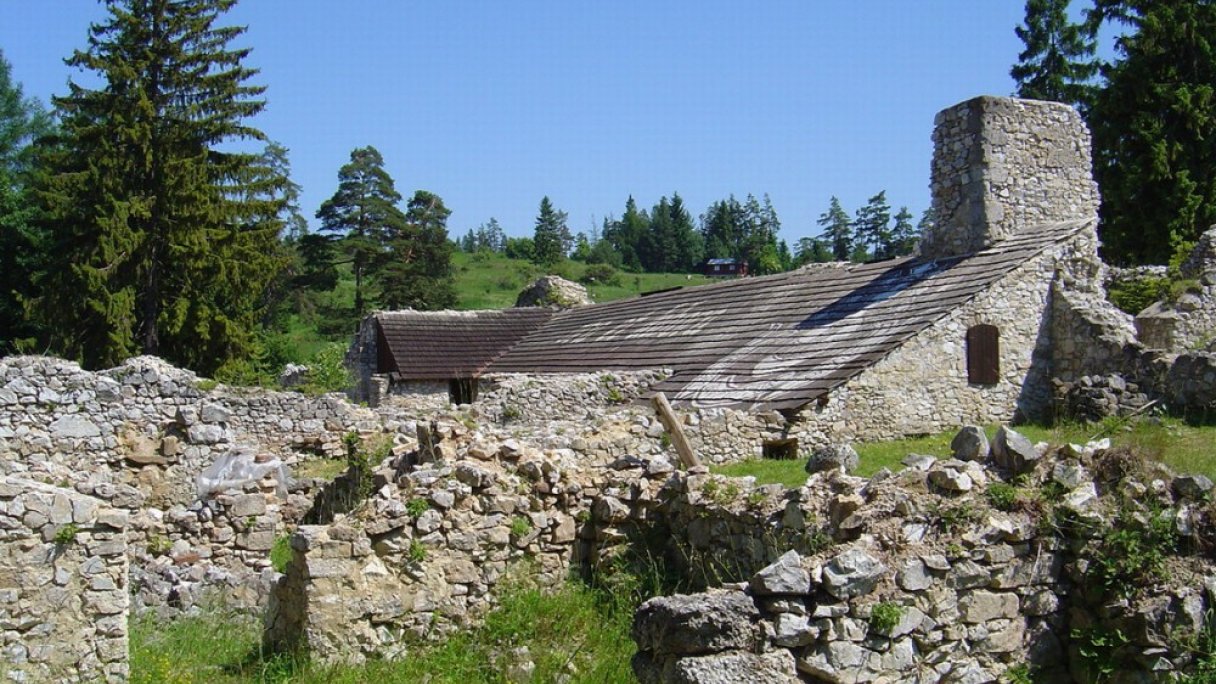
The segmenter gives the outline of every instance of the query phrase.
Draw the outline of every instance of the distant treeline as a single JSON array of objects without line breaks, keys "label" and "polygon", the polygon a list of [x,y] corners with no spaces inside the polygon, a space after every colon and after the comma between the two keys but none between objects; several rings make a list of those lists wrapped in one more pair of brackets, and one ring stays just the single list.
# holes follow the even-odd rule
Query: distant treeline
[{"label": "distant treeline", "polygon": [[[711,204],[695,223],[678,192],[661,198],[650,210],[639,209],[632,195],[627,199],[621,218],[606,217],[598,230],[571,236],[564,213],[553,209],[549,198],[544,198],[537,220],[537,234],[532,238],[508,237],[495,217],[459,238],[458,247],[465,252],[490,251],[547,265],[563,257],[638,272],[700,272],[707,259],[733,259],[747,264],[747,273],[760,275],[780,272],[815,262],[885,259],[912,253],[921,232],[931,220],[928,211],[915,226],[906,206],[893,216],[884,191],[875,195],[851,218],[835,196],[817,223],[823,228],[820,237],[802,237],[791,250],[786,240],[778,238],[781,223],[767,193],[760,200],[750,193],[741,203],[734,195]],[[537,250],[537,244],[550,244],[549,233],[556,235],[559,250]]]}]

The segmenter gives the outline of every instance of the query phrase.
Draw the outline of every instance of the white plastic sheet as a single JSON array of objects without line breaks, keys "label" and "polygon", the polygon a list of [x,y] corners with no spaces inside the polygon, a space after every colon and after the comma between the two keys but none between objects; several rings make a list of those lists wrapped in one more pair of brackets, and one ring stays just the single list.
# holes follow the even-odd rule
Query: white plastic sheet
[{"label": "white plastic sheet", "polygon": [[277,493],[282,498],[286,498],[289,473],[286,466],[277,456],[263,462],[256,462],[257,452],[253,447],[237,446],[221,455],[200,473],[196,481],[196,492],[201,500],[216,493],[232,489],[241,489],[247,484],[259,481],[270,472],[275,472],[278,483]]}]

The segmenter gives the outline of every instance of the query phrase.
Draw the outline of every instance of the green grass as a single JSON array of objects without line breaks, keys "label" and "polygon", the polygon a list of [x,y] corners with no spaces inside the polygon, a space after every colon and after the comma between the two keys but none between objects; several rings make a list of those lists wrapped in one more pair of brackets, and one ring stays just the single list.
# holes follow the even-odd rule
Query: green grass
[{"label": "green grass", "polygon": [[[471,254],[460,252],[453,255],[453,266],[459,309],[495,309],[512,307],[519,293],[526,285],[542,275],[552,273],[577,282],[584,274],[588,266],[580,262],[567,260],[550,269],[545,269],[523,260],[509,259],[499,254]],[[674,287],[706,284],[714,281],[702,275],[656,273],[631,273],[619,271],[617,285],[591,284],[587,289],[595,302],[606,302],[633,296],[645,292]]]},{"label": "green grass", "polygon": [[[1216,426],[1190,425],[1174,418],[1137,420],[1128,422],[1112,421],[1095,425],[1064,423],[1054,426],[1024,425],[1014,428],[1033,442],[1047,442],[1053,444],[1076,443],[1083,444],[1096,437],[1110,437],[1113,445],[1133,448],[1150,458],[1161,461],[1178,473],[1200,473],[1216,480]],[[944,458],[951,455],[950,443],[956,431],[927,436],[882,442],[854,444],[861,460],[855,475],[869,477],[884,467],[896,472],[903,468],[902,459],[911,452]],[[789,460],[753,460],[713,467],[713,472],[730,476],[754,476],[759,484],[780,484],[787,487],[799,487],[806,481],[805,458]],[[991,441],[998,426],[988,426],[985,430]]]},{"label": "green grass", "polygon": [[315,458],[304,461],[296,468],[294,474],[299,479],[312,479],[333,480],[347,469],[347,462],[340,458]]},{"label": "green grass", "polygon": [[634,682],[629,662],[636,648],[629,635],[633,607],[617,604],[601,592],[573,582],[548,596],[534,589],[517,589],[506,593],[499,607],[487,615],[483,627],[463,631],[439,643],[419,646],[411,655],[394,662],[372,662],[358,667],[327,667],[309,664],[304,658],[262,657],[259,648],[261,624],[254,618],[215,610],[162,623],[147,615],[133,618],[131,640],[131,684],[170,683],[174,684],[288,682],[301,684],[428,681],[436,684],[505,683],[504,669],[511,650],[525,645],[536,667],[532,681],[551,682],[568,673],[572,683]]}]

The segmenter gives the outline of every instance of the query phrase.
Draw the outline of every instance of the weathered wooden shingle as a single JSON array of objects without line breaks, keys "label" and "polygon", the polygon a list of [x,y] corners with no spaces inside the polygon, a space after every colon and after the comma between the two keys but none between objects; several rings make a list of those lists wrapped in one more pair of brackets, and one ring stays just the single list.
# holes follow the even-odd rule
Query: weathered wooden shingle
[{"label": "weathered wooden shingle", "polygon": [[435,379],[442,380],[479,375],[487,365],[553,316],[554,310],[546,308],[518,308],[498,311],[447,311],[431,312],[409,311],[381,312],[374,316],[379,329],[379,371],[391,373],[402,379]]},{"label": "weathered wooden shingle", "polygon": [[565,311],[558,314],[488,366],[487,372],[557,373],[670,368],[674,374],[654,388],[676,402],[783,409],[802,406],[848,380],[1048,247],[1072,236],[1093,224],[1085,220],[1038,225],[975,255],[933,261],[904,258],[868,264],[833,265],[685,289]]}]

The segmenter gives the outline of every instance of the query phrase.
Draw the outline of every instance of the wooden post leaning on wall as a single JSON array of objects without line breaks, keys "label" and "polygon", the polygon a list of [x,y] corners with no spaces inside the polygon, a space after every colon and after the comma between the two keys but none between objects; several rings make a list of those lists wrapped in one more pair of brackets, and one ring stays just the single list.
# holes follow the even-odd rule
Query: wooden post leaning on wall
[{"label": "wooden post leaning on wall", "polygon": [[684,433],[681,422],[670,405],[664,393],[659,392],[653,397],[652,401],[659,418],[670,436],[673,445],[679,457],[681,463],[686,469],[696,466],[700,466],[701,462],[693,451]]}]

